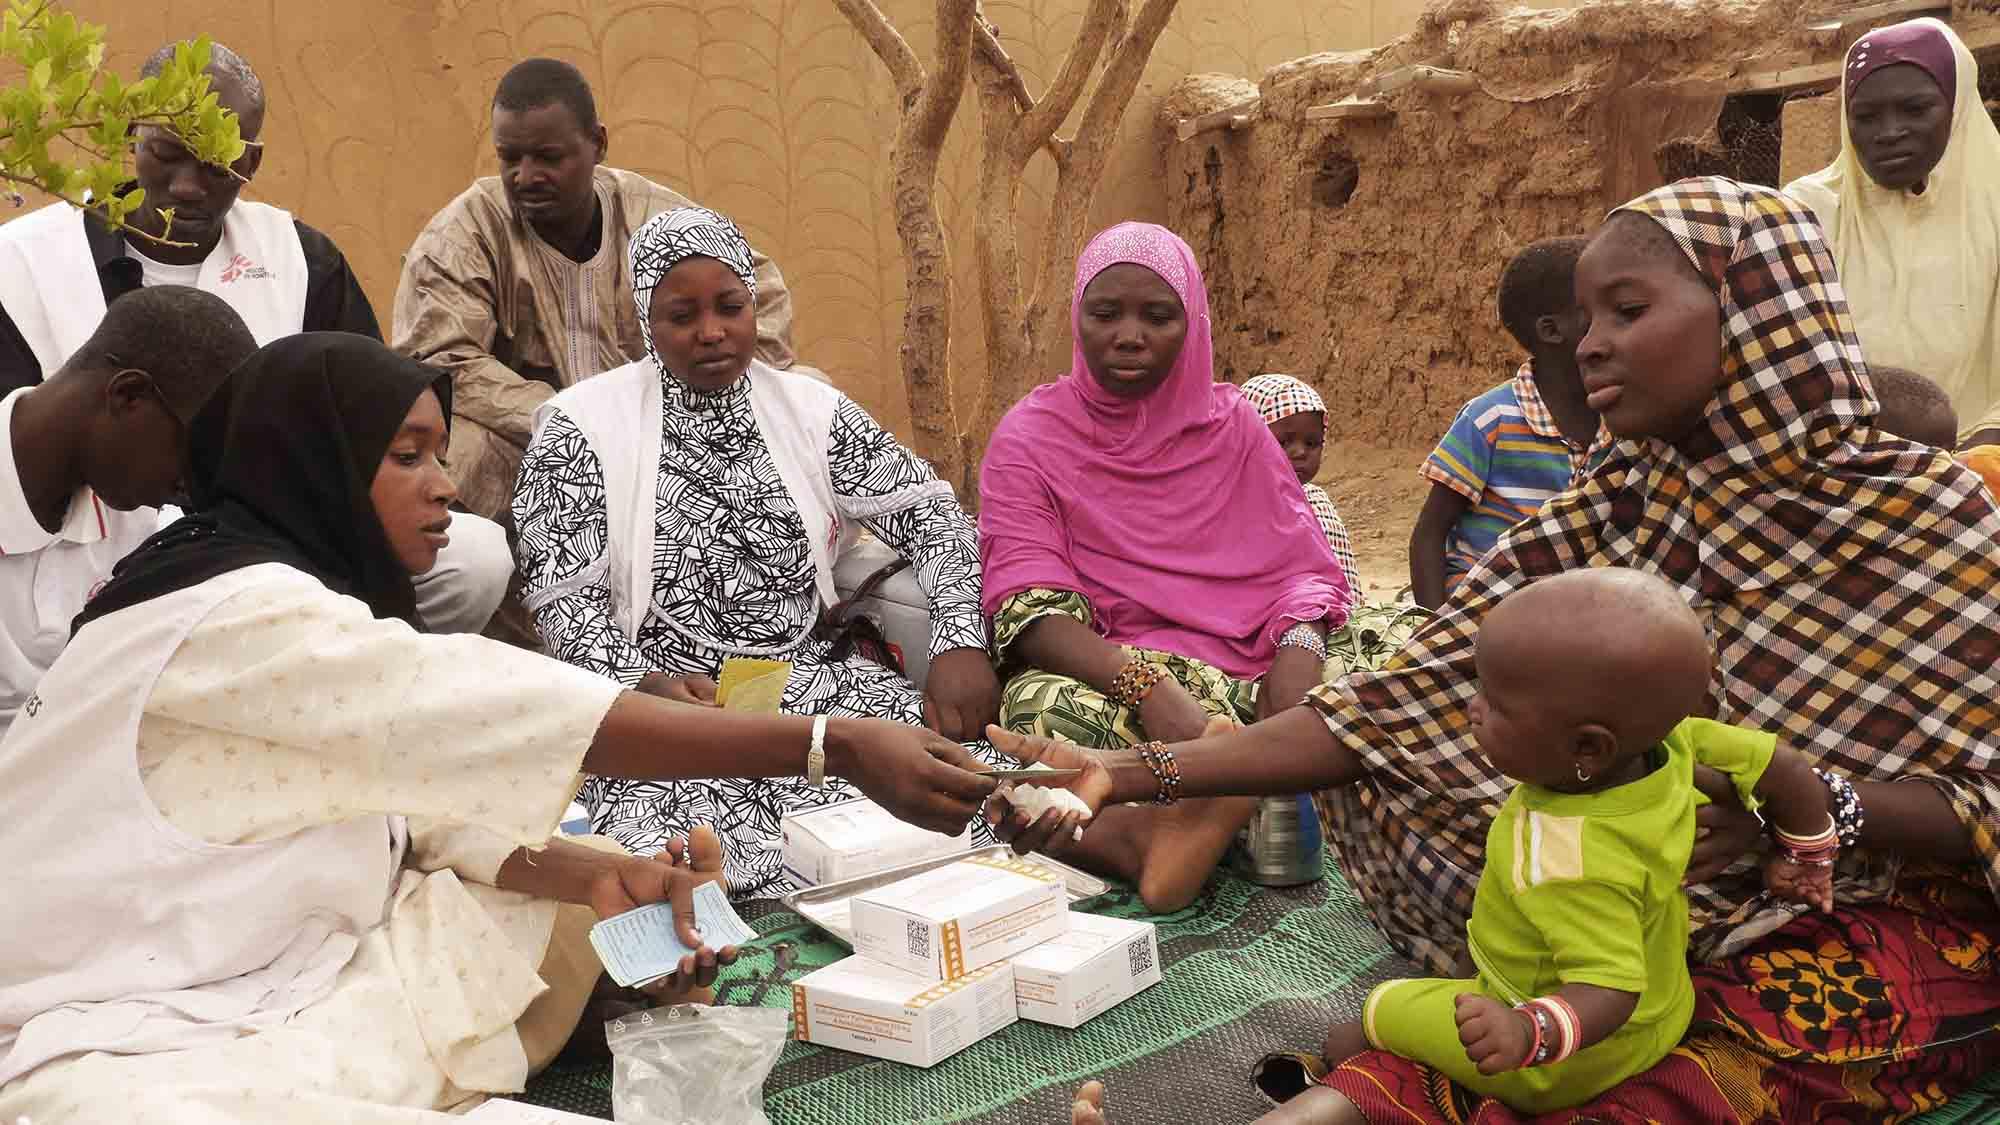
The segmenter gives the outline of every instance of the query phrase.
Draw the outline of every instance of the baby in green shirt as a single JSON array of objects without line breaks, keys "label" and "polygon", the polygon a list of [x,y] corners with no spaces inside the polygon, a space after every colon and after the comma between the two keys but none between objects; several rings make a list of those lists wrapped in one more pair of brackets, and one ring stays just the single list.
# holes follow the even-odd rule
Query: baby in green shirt
[{"label": "baby in green shirt", "polygon": [[[1370,993],[1361,1022],[1334,1028],[1326,1059],[1333,1064],[1372,1046],[1427,1064],[1465,1086],[1523,1113],[1542,1113],[1580,1104],[1664,1058],[1684,1034],[1695,1002],[1686,961],[1690,913],[1682,885],[1695,837],[1695,767],[1708,766],[1729,777],[1744,805],[1774,823],[1779,848],[1764,869],[1768,889],[1776,896],[1830,910],[1835,837],[1828,792],[1804,757],[1769,735],[1690,716],[1705,708],[1712,659],[1703,626],[1673,586],[1637,570],[1598,568],[1569,572],[1529,585],[1494,608],[1482,625],[1475,655],[1480,687],[1469,709],[1481,752],[1518,784],[1493,820],[1468,933],[1475,978],[1391,980]],[[1286,1104],[1299,1121],[1330,1119],[1316,1089]]]}]

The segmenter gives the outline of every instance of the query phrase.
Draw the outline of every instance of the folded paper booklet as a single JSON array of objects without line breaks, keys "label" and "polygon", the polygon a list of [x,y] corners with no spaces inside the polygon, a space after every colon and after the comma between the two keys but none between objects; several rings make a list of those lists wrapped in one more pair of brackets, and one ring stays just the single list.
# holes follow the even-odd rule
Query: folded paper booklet
[{"label": "folded paper booklet", "polygon": [[[606,971],[620,987],[638,987],[658,981],[678,971],[680,959],[695,951],[682,944],[676,936],[671,904],[657,902],[598,922],[588,936]],[[753,940],[757,934],[736,914],[719,882],[709,882],[694,891],[695,920],[707,946],[715,950]]]},{"label": "folded paper booklet", "polygon": [[718,681],[717,703],[726,710],[764,713],[777,713],[793,666],[789,661],[743,658],[729,658],[724,661]]}]

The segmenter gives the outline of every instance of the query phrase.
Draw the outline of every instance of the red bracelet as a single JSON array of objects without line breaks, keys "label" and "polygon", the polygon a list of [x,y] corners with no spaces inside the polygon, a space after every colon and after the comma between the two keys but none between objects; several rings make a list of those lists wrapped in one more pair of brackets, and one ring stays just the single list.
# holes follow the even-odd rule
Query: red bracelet
[{"label": "red bracelet", "polygon": [[1517,1006],[1514,1010],[1525,1015],[1534,1029],[1534,1039],[1521,1067],[1526,1068],[1560,1063],[1575,1054],[1580,1040],[1580,1022],[1572,1006],[1558,996],[1551,995],[1534,999]]},{"label": "red bracelet", "polygon": [[1573,1007],[1559,996],[1551,995],[1537,999],[1536,1003],[1546,1008],[1554,1020],[1561,1037],[1561,1045],[1550,1060],[1551,1064],[1562,1062],[1576,1053],[1581,1037],[1580,1021]]},{"label": "red bracelet", "polygon": [[1780,828],[1774,829],[1775,839],[1786,859],[1801,866],[1833,867],[1840,848],[1840,841],[1836,824],[1830,816],[1828,827],[1818,833],[1808,836],[1793,835]]},{"label": "red bracelet", "polygon": [[1518,1065],[1518,1069],[1525,1069],[1540,1065],[1545,1059],[1545,1016],[1530,1003],[1517,1006],[1514,1011],[1525,1016],[1532,1030],[1532,1037],[1525,1056]]}]

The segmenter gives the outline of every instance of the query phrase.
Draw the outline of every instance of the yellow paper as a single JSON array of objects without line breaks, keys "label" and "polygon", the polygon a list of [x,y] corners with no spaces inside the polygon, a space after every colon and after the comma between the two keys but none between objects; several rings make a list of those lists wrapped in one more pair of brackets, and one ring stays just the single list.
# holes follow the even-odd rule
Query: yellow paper
[{"label": "yellow paper", "polygon": [[717,701],[724,709],[749,712],[773,713],[777,712],[793,666],[792,662],[765,659],[729,658],[724,661],[718,683]]}]

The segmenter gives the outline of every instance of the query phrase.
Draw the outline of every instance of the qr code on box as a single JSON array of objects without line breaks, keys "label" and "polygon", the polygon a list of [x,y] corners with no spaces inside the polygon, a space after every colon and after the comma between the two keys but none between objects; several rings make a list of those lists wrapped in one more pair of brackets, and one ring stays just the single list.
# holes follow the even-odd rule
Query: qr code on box
[{"label": "qr code on box", "polygon": [[928,959],[931,955],[931,928],[928,923],[913,919],[906,919],[906,939],[910,956]]},{"label": "qr code on box", "polygon": [[1143,936],[1134,940],[1128,944],[1128,957],[1131,976],[1137,978],[1152,971],[1154,967],[1154,959],[1153,944]]}]

